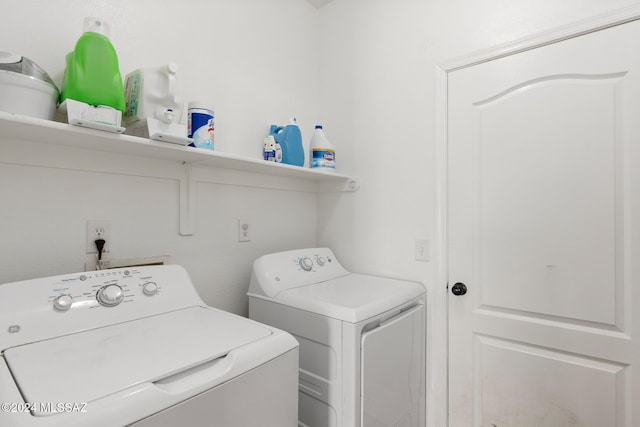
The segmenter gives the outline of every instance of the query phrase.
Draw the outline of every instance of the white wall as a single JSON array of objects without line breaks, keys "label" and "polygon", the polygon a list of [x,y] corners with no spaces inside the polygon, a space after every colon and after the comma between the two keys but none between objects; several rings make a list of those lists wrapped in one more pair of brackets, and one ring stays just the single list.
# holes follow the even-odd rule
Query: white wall
[{"label": "white wall", "polygon": [[492,0],[482,2],[462,0],[335,0],[321,9],[321,101],[319,117],[325,124],[325,132],[337,148],[338,170],[362,177],[362,188],[352,197],[328,195],[320,203],[320,243],[330,243],[349,267],[366,271],[419,278],[431,283],[433,265],[414,261],[414,237],[434,238],[435,232],[434,136],[435,128],[435,66],[448,60],[635,3],[628,0],[571,0],[565,1]]},{"label": "white wall", "polygon": [[495,0],[483,1],[457,0],[336,0],[320,10],[322,39],[320,116],[325,125],[325,131],[336,147],[339,169],[361,177],[362,188],[354,195],[326,195],[319,199],[319,244],[330,244],[348,269],[417,279],[428,286],[431,303],[428,320],[429,375],[428,419],[431,427],[446,426],[446,283],[435,283],[437,251],[430,263],[414,261],[414,238],[425,237],[434,240],[437,234],[435,117],[435,73],[437,65],[454,58],[492,47],[636,3],[629,0],[569,0],[565,1]]},{"label": "white wall", "polygon": [[123,76],[137,68],[158,66],[169,61],[177,62],[186,100],[195,99],[210,103],[216,110],[216,143],[235,153],[257,156],[261,155],[264,127],[273,122],[285,124],[289,116],[297,115],[304,130],[307,125],[309,135],[313,128],[318,87],[315,48],[317,40],[317,10],[302,0],[273,0],[268,2],[257,0],[196,0],[158,3],[151,0],[67,0],[63,2],[40,0],[3,0],[0,34],[3,48],[29,57],[45,68],[57,83],[61,82],[65,64],[65,55],[72,50],[82,31],[82,19],[87,16],[99,16],[111,25],[111,40],[117,51]]},{"label": "white wall", "polygon": [[[196,169],[196,235],[179,236],[179,185],[177,178],[182,172],[181,164],[53,147],[0,138],[0,283],[82,270],[90,255],[85,254],[86,220],[109,219],[112,225],[111,259],[169,254],[174,262],[186,266],[206,303],[246,315],[246,292],[253,259],[264,253],[316,245],[316,194],[308,186],[262,176]],[[185,2],[75,0],[56,2],[41,0],[1,1],[0,49],[22,54],[38,62],[60,85],[66,53],[72,50],[82,30],[84,16],[99,16],[111,24],[111,39],[118,54],[123,76],[136,68],[157,66],[170,61],[176,61],[186,100],[199,99],[210,103],[216,110],[216,144],[221,150],[257,158],[262,157],[262,141],[271,123],[285,124],[290,116],[297,115],[306,141],[310,135],[317,115],[318,80],[316,55],[318,11],[301,0],[196,0]],[[237,243],[237,218],[250,219],[254,231],[250,243]]]}]

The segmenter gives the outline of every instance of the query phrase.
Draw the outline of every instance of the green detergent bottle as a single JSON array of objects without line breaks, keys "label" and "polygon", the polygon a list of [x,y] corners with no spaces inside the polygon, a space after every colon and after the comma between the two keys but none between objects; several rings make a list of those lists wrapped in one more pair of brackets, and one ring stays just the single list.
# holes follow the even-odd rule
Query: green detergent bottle
[{"label": "green detergent bottle", "polygon": [[110,32],[107,23],[98,18],[84,18],[84,33],[77,42],[73,51],[66,55],[66,68],[61,88],[60,103],[67,99],[79,101],[95,106],[108,106],[124,112],[125,108],[125,95],[116,52],[108,37]]}]

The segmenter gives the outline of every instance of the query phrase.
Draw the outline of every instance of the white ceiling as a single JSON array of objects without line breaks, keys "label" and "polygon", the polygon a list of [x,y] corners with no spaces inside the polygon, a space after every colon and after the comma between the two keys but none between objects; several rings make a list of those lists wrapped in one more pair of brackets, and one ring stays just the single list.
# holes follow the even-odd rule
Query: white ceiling
[{"label": "white ceiling", "polygon": [[332,1],[334,0],[307,0],[308,2],[316,8],[320,8],[326,5]]}]

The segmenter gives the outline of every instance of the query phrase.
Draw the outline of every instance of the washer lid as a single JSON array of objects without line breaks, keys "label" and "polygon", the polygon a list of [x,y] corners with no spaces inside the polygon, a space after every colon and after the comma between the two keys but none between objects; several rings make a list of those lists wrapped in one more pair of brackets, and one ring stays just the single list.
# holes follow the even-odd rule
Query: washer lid
[{"label": "washer lid", "polygon": [[274,299],[276,302],[337,319],[352,323],[357,323],[372,317],[410,301],[423,294],[426,290],[420,283],[359,274],[348,274],[348,275],[324,282],[291,289],[280,292]]},{"label": "washer lid", "polygon": [[193,307],[172,312],[7,349],[4,353],[7,363],[26,402],[90,402],[141,383],[156,381],[214,359],[222,357],[234,349],[273,334],[270,329],[253,321],[218,310],[201,307]]}]

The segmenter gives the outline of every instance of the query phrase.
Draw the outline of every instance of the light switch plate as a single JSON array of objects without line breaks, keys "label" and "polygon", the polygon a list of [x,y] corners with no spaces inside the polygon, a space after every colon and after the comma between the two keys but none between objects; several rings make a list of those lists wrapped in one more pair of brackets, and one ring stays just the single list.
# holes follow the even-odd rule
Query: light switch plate
[{"label": "light switch plate", "polygon": [[417,238],[415,241],[415,260],[419,261],[430,262],[430,242],[428,239],[424,239]]}]

